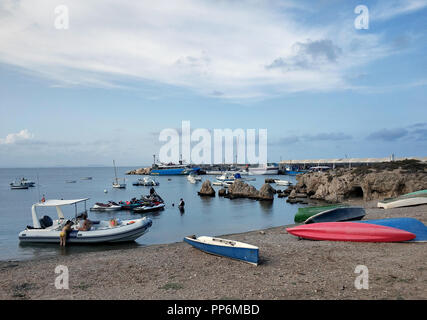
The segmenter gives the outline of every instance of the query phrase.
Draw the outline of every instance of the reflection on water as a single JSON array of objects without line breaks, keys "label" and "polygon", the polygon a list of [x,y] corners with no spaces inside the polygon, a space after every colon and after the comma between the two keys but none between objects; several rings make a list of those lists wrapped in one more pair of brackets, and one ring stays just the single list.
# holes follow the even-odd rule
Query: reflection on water
[{"label": "reflection on water", "polygon": [[263,213],[269,214],[273,212],[273,201],[259,201],[260,206]]},{"label": "reflection on water", "polygon": [[[285,198],[275,198],[273,202],[247,199],[229,199],[221,197],[201,197],[197,195],[202,183],[190,184],[185,176],[155,177],[160,184],[155,188],[166,204],[164,211],[136,214],[131,211],[103,212],[88,212],[90,220],[133,219],[145,216],[153,219],[153,224],[148,233],[131,243],[100,245],[69,245],[62,252],[59,245],[49,244],[36,245],[32,244],[19,245],[18,234],[28,225],[32,225],[31,205],[39,201],[43,194],[49,199],[75,199],[88,198],[87,210],[96,202],[123,201],[149,194],[149,187],[131,185],[141,176],[127,176],[127,189],[114,189],[111,184],[114,173],[114,168],[45,168],[43,169],[0,169],[0,241],[0,260],[34,258],[64,254],[68,255],[80,252],[87,252],[103,250],[124,249],[147,245],[182,241],[183,237],[190,234],[216,236],[266,228],[281,225],[292,224],[295,213],[300,205],[287,204]],[[37,182],[37,174],[39,178],[39,187],[22,190],[10,190],[9,183],[17,177],[24,177]],[[57,216],[55,208],[38,208],[39,218],[46,214],[56,220]],[[255,181],[248,182],[258,189],[263,185],[265,176],[257,176]],[[66,218],[75,216],[74,206],[62,207]],[[117,168],[119,176],[123,176],[125,172],[135,168]],[[185,210],[179,210],[178,205],[181,198],[185,200]],[[215,180],[213,176],[202,176],[202,180]],[[81,178],[91,176],[93,180],[81,180]],[[65,183],[71,179],[77,183]],[[286,178],[296,182],[294,177]],[[215,188],[217,194],[219,188]]]}]

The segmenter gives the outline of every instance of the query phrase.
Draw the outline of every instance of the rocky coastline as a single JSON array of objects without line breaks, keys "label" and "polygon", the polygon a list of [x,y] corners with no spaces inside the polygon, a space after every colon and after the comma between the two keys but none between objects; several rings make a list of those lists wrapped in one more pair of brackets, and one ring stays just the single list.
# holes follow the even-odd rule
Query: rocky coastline
[{"label": "rocky coastline", "polygon": [[297,184],[288,188],[285,192],[288,196],[288,202],[297,201],[303,199],[320,200],[332,203],[342,202],[351,199],[359,199],[365,201],[375,200],[393,197],[427,188],[427,164],[414,160],[401,161],[386,163],[381,163],[373,165],[354,168],[342,168],[325,172],[315,172],[303,174],[297,176]]}]

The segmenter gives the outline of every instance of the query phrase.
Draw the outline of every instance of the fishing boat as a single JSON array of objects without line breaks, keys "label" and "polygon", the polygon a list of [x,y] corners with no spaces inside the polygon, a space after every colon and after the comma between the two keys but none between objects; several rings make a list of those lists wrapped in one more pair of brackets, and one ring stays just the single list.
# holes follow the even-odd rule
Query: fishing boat
[{"label": "fishing boat", "polygon": [[134,186],[158,186],[159,184],[159,182],[149,177],[142,177],[144,178],[139,178],[138,181],[133,183]]},{"label": "fishing boat", "polygon": [[154,164],[151,170],[150,174],[153,175],[188,175],[188,174],[197,172],[201,169],[198,167],[192,167],[181,162],[180,164],[168,163],[170,164],[162,164],[160,165]]},{"label": "fishing boat", "polygon": [[267,163],[268,164],[260,165],[257,167],[249,167],[248,170],[249,174],[256,175],[277,175],[279,170],[279,168],[277,164]]},{"label": "fishing boat", "polygon": [[29,187],[28,185],[23,183],[20,181],[15,181],[11,183],[10,182],[10,187],[12,190],[21,189],[28,189]]},{"label": "fishing boat", "polygon": [[297,166],[286,166],[285,169],[285,174],[290,175],[294,175],[303,174],[309,172],[309,170],[301,169]]},{"label": "fishing boat", "polygon": [[196,236],[188,236],[184,238],[184,241],[196,248],[208,253],[216,255],[230,258],[246,262],[254,265],[258,265],[259,259],[259,248],[255,246],[237,241],[213,237],[207,236],[201,236],[196,238]]},{"label": "fishing boat", "polygon": [[[19,233],[19,238],[20,242],[33,243],[59,243],[60,239],[60,234],[67,220],[65,218],[61,208],[64,206],[74,205],[76,214],[72,220],[73,224],[72,229],[67,239],[67,243],[76,243],[89,244],[109,242],[116,242],[133,241],[147,232],[152,225],[152,220],[145,217],[140,219],[124,220],[120,220],[116,219],[116,223],[113,225],[108,221],[92,221],[93,224],[89,231],[78,231],[77,204],[84,201],[86,209],[86,202],[88,198],[83,199],[67,200],[47,200],[44,202],[37,203],[32,206],[32,214],[33,226],[27,226],[27,228]],[[55,207],[58,216],[58,220],[53,220],[48,216],[38,219],[36,208],[48,208]]]},{"label": "fishing boat", "polygon": [[312,216],[305,220],[305,224],[315,223],[328,222],[335,222],[346,221],[361,220],[366,214],[364,208],[360,207],[340,207],[338,208],[334,208],[329,210],[323,211]]},{"label": "fishing boat", "polygon": [[113,185],[113,188],[126,188],[126,185],[124,177],[121,184],[117,176],[117,172],[115,164],[115,162],[113,159],[113,163],[115,174],[115,179],[112,185]]},{"label": "fishing boat", "polygon": [[416,219],[412,218],[404,217],[399,218],[394,218],[380,219],[360,221],[360,223],[365,223],[374,224],[391,227],[399,229],[415,234],[416,235],[415,239],[409,240],[409,242],[427,242],[427,227],[420,221]]},{"label": "fishing boat", "polygon": [[394,208],[410,206],[414,206],[418,205],[427,204],[427,190],[422,190],[410,193],[394,198],[389,198],[378,202],[377,206],[381,208],[387,209]]},{"label": "fishing boat", "polygon": [[292,184],[293,183],[287,180],[280,180],[276,179],[278,180],[274,180],[275,184],[281,186],[288,186]]},{"label": "fishing boat", "polygon": [[367,242],[397,242],[408,241],[413,239],[417,236],[412,233],[402,230],[386,226],[356,222],[325,222],[323,223],[319,223],[302,225],[286,229],[288,233],[304,239],[317,240],[342,241]]},{"label": "fishing boat", "polygon": [[164,203],[156,202],[157,203],[153,203],[145,204],[145,205],[134,208],[133,207],[133,212],[138,213],[150,212],[157,211],[164,209],[165,205]]},{"label": "fishing boat", "polygon": [[305,221],[310,217],[321,212],[336,208],[343,207],[347,206],[346,205],[340,204],[334,204],[336,205],[316,206],[315,206],[299,208],[298,211],[295,216],[294,219],[295,222],[300,223]]},{"label": "fishing boat", "polygon": [[66,180],[65,183],[76,183],[76,180]]},{"label": "fishing boat", "polygon": [[92,208],[89,209],[92,211],[114,211],[121,210],[121,206],[118,204],[112,201],[107,202],[109,203],[101,203],[97,202]]}]

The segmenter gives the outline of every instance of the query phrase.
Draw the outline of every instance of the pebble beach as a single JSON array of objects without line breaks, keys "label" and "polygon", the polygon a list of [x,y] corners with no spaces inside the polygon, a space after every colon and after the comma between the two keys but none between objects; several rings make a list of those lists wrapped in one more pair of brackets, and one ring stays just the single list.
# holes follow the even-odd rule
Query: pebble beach
[{"label": "pebble beach", "polygon": [[[285,226],[242,233],[217,236],[253,244],[260,248],[260,264],[256,266],[204,253],[183,242],[127,249],[92,252],[23,261],[0,261],[0,299],[143,299],[217,299],[221,300],[236,299],[304,299],[427,299],[427,251],[424,243],[372,243],[317,241],[301,240],[287,233]],[[414,217],[427,224],[427,205],[385,210],[376,208],[376,201],[361,204],[366,208],[365,220],[396,217]],[[55,289],[55,268],[59,265],[67,266],[69,271],[69,289]],[[355,289],[355,280],[357,276],[354,269],[359,265],[365,265],[369,272],[369,289]]]}]

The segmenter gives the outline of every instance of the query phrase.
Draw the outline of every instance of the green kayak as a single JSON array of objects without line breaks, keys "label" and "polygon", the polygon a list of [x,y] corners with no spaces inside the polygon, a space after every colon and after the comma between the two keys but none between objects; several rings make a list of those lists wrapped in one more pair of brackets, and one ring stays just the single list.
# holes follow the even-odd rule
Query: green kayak
[{"label": "green kayak", "polygon": [[300,208],[299,207],[298,211],[295,216],[294,221],[297,222],[303,222],[307,220],[310,217],[321,212],[329,210],[340,207],[347,207],[347,205],[341,204],[334,204],[336,205],[316,206]]}]

